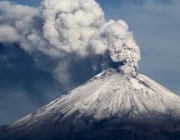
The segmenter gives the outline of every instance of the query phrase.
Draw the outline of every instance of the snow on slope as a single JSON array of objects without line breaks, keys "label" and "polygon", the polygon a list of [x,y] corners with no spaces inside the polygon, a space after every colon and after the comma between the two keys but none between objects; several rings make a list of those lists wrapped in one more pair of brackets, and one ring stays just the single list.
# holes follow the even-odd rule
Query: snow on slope
[{"label": "snow on slope", "polygon": [[180,97],[179,97],[144,75],[140,74],[134,75],[121,73],[114,69],[109,69],[97,75],[83,85],[73,90],[68,94],[52,102],[46,106],[29,115],[18,121],[12,124],[11,127],[17,127],[25,125],[26,127],[48,122],[46,120],[55,121],[59,120],[63,122],[65,120],[72,117],[74,122],[79,119],[84,118],[89,118],[93,120],[97,120],[110,119],[114,117],[118,118],[133,119],[133,120],[150,119],[176,118],[180,117]]}]

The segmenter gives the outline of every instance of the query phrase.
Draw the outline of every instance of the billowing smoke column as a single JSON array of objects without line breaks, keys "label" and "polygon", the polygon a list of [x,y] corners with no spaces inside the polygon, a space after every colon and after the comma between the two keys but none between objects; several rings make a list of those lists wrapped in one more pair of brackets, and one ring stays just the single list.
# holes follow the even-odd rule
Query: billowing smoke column
[{"label": "billowing smoke column", "polygon": [[116,63],[120,62],[124,62],[125,65],[130,67],[135,70],[138,66],[138,62],[140,58],[139,48],[133,39],[131,32],[128,31],[128,26],[125,22],[121,20],[115,21],[111,20],[107,22],[105,21],[104,14],[102,10],[97,3],[93,0],[64,0],[60,1],[56,0],[51,1],[49,0],[45,0],[42,4],[42,8],[41,12],[45,20],[44,28],[43,26],[44,31],[43,35],[50,43],[53,47],[59,51],[65,51],[66,53],[70,53],[74,52],[83,57],[92,53],[97,54],[103,55],[107,50],[111,58]]},{"label": "billowing smoke column", "polygon": [[[104,13],[98,4],[93,0],[44,0],[39,8],[34,8],[26,6],[18,5],[7,2],[0,2],[0,42],[5,43],[19,43],[21,48],[30,54],[36,56],[40,53],[49,58],[55,60],[56,64],[52,71],[53,71],[56,78],[62,83],[69,83],[73,74],[70,74],[69,69],[79,70],[82,65],[78,63],[86,63],[92,68],[91,72],[106,68],[114,64],[119,65],[120,70],[126,73],[134,73],[138,67],[138,62],[140,59],[140,53],[139,48],[133,38],[133,36],[129,29],[128,25],[122,20],[113,21],[115,20],[106,21],[105,18]],[[77,63],[77,66],[72,67],[73,63]]]}]

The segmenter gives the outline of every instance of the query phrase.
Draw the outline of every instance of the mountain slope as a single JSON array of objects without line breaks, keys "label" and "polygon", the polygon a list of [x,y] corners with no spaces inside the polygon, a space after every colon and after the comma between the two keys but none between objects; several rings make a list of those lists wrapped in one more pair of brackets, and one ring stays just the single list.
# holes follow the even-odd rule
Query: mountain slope
[{"label": "mountain slope", "polygon": [[177,139],[180,135],[179,123],[180,113],[180,97],[179,97],[144,75],[140,74],[126,74],[118,72],[116,69],[109,69],[97,75],[83,85],[75,89],[68,94],[52,102],[46,106],[10,125],[1,128],[0,133],[0,140],[29,140],[34,139],[38,140],[75,139],[79,140],[90,139],[115,139],[113,140],[122,139],[153,139],[154,137],[157,139]]}]

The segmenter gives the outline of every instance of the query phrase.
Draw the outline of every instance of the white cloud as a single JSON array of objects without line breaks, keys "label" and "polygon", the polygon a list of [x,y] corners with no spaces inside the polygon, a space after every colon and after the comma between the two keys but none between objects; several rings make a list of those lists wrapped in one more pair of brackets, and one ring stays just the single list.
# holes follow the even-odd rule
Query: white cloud
[{"label": "white cloud", "polygon": [[20,40],[20,36],[12,26],[6,25],[0,25],[0,42],[6,42],[4,43],[8,42],[6,43],[12,43]]},{"label": "white cloud", "polygon": [[[42,53],[51,59],[55,59],[57,63],[55,68],[51,70],[62,85],[63,81],[69,85],[68,81],[72,81],[71,76],[69,76],[70,68],[68,60],[64,59],[73,56],[76,61],[83,59],[88,59],[94,56],[99,56],[103,58],[95,60],[100,62],[96,64],[101,66],[96,66],[90,63],[90,67],[96,69],[109,63],[109,58],[111,58],[111,63],[124,64],[125,66],[122,70],[127,71],[124,68],[128,67],[129,72],[135,71],[138,67],[138,62],[140,59],[140,53],[139,48],[133,38],[133,36],[129,29],[128,25],[122,20],[113,21],[115,20],[106,21],[103,10],[95,0],[56,0],[44,0],[39,8],[33,8],[31,7],[13,4],[9,2],[0,2],[0,17],[7,17],[0,22],[0,27],[5,25],[7,28],[0,28],[4,32],[0,41],[3,43],[7,42],[11,43],[19,41],[20,47],[30,54]],[[79,64],[74,67],[80,67]],[[129,71],[129,66],[130,68],[133,71]],[[62,74],[57,75],[57,72]],[[68,82],[65,82],[66,78]]]}]

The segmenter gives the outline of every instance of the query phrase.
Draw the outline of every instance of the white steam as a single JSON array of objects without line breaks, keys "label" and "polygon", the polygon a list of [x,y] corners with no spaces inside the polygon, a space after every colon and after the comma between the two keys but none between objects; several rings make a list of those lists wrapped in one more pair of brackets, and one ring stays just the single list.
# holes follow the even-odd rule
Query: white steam
[{"label": "white steam", "polygon": [[[75,52],[79,55],[83,56],[87,55],[92,52],[88,52],[88,48],[91,41],[97,33],[102,25],[104,21],[103,11],[102,11],[97,3],[93,0],[61,0],[63,1],[55,0],[45,0],[42,4],[41,9],[42,7],[41,11],[42,15],[45,20],[43,36],[44,36],[46,40],[48,40],[54,49],[55,49],[61,52],[62,51],[69,53]],[[97,46],[97,50],[98,48],[100,46]]]},{"label": "white steam", "polygon": [[[18,5],[5,1],[0,3],[0,43],[19,43],[24,50],[30,54],[41,53],[50,58],[60,60],[52,71],[59,75],[56,77],[62,80],[69,77],[67,70],[69,67],[69,62],[65,62],[67,57],[73,55],[76,60],[72,59],[75,61],[93,58],[93,62],[90,64],[93,70],[96,70],[98,66],[102,67],[106,66],[110,62],[105,62],[109,56],[111,59],[112,63],[119,64],[121,70],[128,73],[135,72],[138,67],[138,62],[140,59],[140,53],[139,48],[133,38],[133,36],[129,29],[128,25],[122,20],[113,21],[115,20],[106,21],[105,18],[104,13],[99,5],[93,0],[44,0],[39,8],[34,8],[26,6]],[[97,63],[93,56],[102,56],[101,62]]]},{"label": "white steam", "polygon": [[93,0],[64,0],[60,1],[56,0],[52,1],[46,0],[42,3],[42,7],[41,11],[45,21],[44,28],[43,26],[44,31],[43,35],[50,43],[56,50],[63,51],[70,53],[74,52],[83,57],[92,53],[104,55],[105,51],[109,51],[109,54],[112,60],[117,63],[122,61],[126,65],[136,69],[138,68],[138,62],[140,59],[140,55],[139,48],[133,38],[132,34],[129,30],[128,26],[125,22],[121,20],[115,21],[111,20],[109,21],[105,21],[104,14],[102,10],[98,4]]}]

